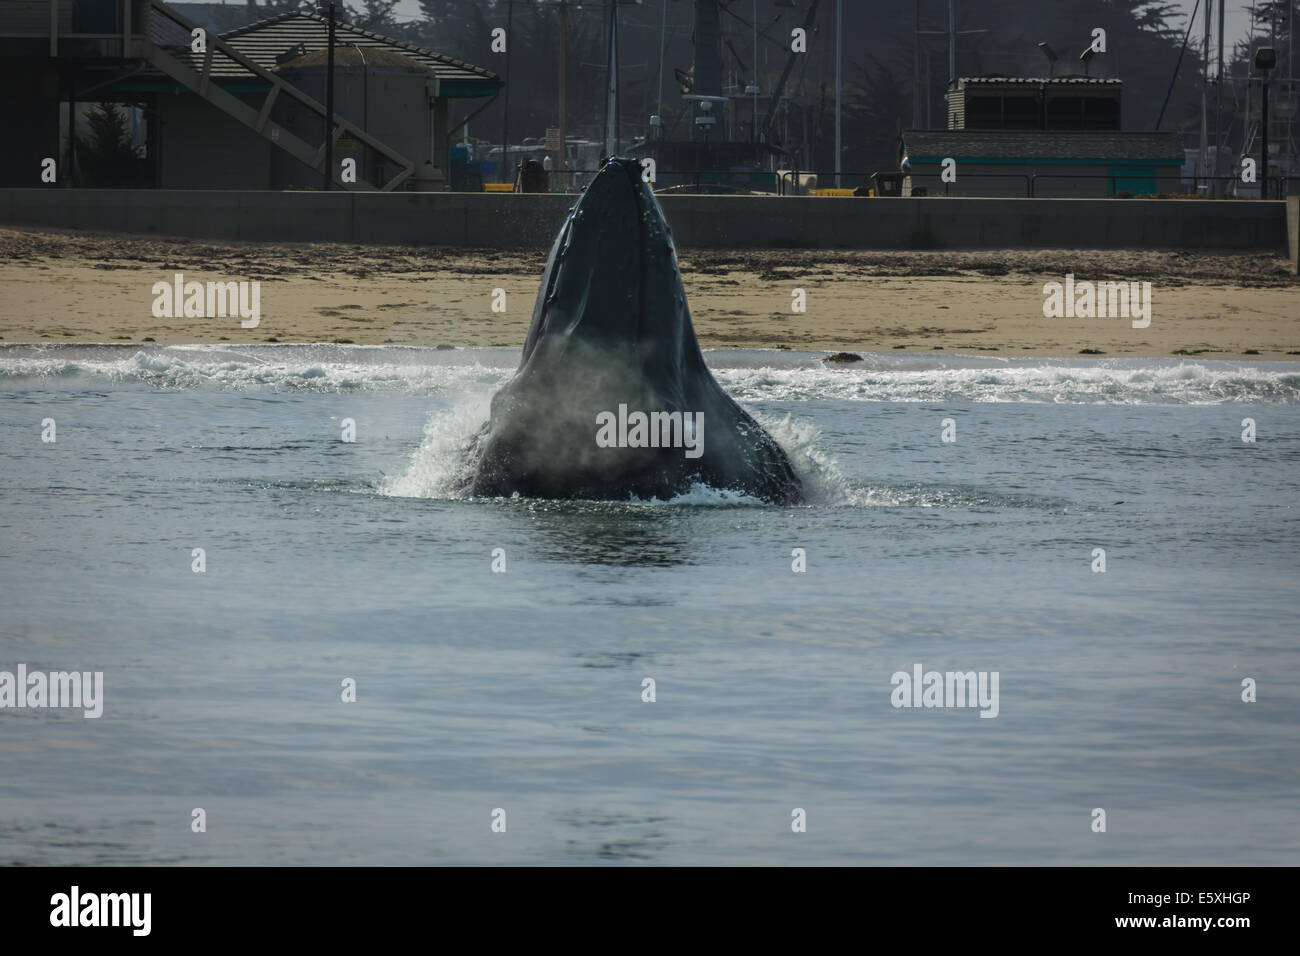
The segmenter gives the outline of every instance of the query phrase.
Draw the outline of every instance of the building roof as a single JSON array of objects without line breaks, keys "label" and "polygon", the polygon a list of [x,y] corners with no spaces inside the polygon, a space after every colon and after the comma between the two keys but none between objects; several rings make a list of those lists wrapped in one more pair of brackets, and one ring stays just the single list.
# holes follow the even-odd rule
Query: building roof
[{"label": "building roof", "polygon": [[[293,50],[298,57],[328,48],[328,18],[314,13],[292,12],[259,21],[220,35],[226,44],[267,70],[275,70],[286,53]],[[433,52],[403,41],[380,35],[335,19],[335,47],[381,48],[399,54],[437,75],[442,96],[480,96],[495,93],[503,84],[495,73],[450,56]],[[195,70],[202,70],[203,54],[189,51],[190,36],[174,28],[162,35],[153,35],[154,42],[171,47],[172,54],[188,62]],[[257,75],[218,51],[213,51],[212,76],[219,81],[257,80]],[[174,25],[163,23],[164,31]]]},{"label": "building roof", "polygon": [[903,134],[903,153],[914,163],[921,161],[938,162],[941,158],[997,160],[1054,160],[1073,159],[1089,161],[1116,160],[1183,161],[1183,149],[1180,135],[1175,132],[1041,130],[959,130],[905,130]]},{"label": "building roof", "polygon": [[[427,72],[424,65],[407,55],[382,47],[373,47],[335,46],[335,67],[378,67],[416,72]],[[277,69],[281,71],[294,68],[323,67],[328,66],[328,49],[319,49],[279,63]]]},{"label": "building roof", "polygon": [[998,85],[1041,85],[1060,86],[1083,85],[1103,85],[1122,86],[1122,80],[1117,78],[1095,77],[1080,75],[1068,75],[1049,77],[1015,77],[994,74],[968,77],[960,77],[957,81],[957,86]]}]

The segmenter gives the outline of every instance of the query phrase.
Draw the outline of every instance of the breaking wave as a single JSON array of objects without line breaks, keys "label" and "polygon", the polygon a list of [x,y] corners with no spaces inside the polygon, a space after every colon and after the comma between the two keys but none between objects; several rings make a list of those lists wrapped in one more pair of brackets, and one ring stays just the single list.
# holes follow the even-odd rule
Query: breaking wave
[{"label": "breaking wave", "polygon": [[1009,364],[1000,367],[858,368],[829,370],[821,368],[763,368],[719,370],[718,379],[738,401],[820,401],[936,402],[1196,405],[1229,403],[1288,404],[1300,401],[1300,373],[1292,362],[1280,367],[1214,363],[1129,360],[1123,363],[1055,364]]},{"label": "breaking wave", "polygon": [[517,354],[495,365],[493,351],[474,362],[444,360],[445,351],[378,347],[256,346],[236,349],[213,347],[164,347],[125,354],[118,348],[104,349],[105,354],[79,349],[74,356],[64,356],[60,348],[32,355],[0,353],[0,381],[19,379],[69,380],[86,377],[117,384],[137,383],[161,390],[211,389],[225,391],[266,390],[332,393],[359,391],[391,391],[437,395],[496,388],[508,379],[516,364]]},{"label": "breaking wave", "polygon": [[[1208,405],[1232,403],[1287,404],[1300,402],[1300,365],[1294,362],[1253,364],[1221,361],[1136,360],[984,359],[955,356],[940,360],[919,356],[873,355],[851,367],[828,368],[820,360],[822,353],[790,353],[753,350],[707,353],[714,374],[733,397],[748,403],[818,401],[908,402],[1024,402],[1090,404]],[[158,389],[266,390],[315,392],[388,391],[456,397],[499,388],[511,375],[520,354],[514,349],[439,350],[396,346],[266,345],[233,347],[211,346],[15,346],[0,347],[0,383],[35,379],[53,383],[84,378],[116,384],[139,384]]]}]

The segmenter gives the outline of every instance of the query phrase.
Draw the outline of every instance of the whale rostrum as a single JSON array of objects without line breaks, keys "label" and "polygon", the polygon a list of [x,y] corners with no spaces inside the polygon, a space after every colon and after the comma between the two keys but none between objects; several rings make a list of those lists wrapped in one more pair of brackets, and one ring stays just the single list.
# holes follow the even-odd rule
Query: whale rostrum
[{"label": "whale rostrum", "polygon": [[471,442],[468,493],[477,496],[511,496],[565,499],[669,499],[700,484],[750,495],[771,503],[794,504],[801,500],[801,484],[784,452],[771,436],[718,385],[705,363],[693,329],[670,232],[661,208],[634,160],[612,159],[601,169],[571,211],[550,250],[518,371],[492,399],[490,420]]}]

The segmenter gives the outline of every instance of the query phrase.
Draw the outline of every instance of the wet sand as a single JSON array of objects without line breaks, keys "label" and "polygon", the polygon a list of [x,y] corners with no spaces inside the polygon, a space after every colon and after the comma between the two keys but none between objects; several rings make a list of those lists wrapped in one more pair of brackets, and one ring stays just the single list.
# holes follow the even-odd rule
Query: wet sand
[{"label": "wet sand", "polygon": [[[1281,255],[1127,250],[834,251],[804,250],[682,250],[679,255],[687,294],[701,346],[877,351],[900,350],[1064,357],[1077,355],[1285,359],[1300,356],[1300,284]],[[435,346],[523,345],[547,250],[482,250],[423,246],[217,242],[0,227],[0,338],[5,342],[341,342]],[[260,325],[245,330],[237,318],[155,318],[153,286],[179,272],[189,281],[260,281]],[[1045,318],[1043,284],[1062,282],[1069,272],[1079,281],[1151,282],[1150,327],[1134,329],[1129,318]],[[806,294],[806,312],[793,312],[795,289]]]}]

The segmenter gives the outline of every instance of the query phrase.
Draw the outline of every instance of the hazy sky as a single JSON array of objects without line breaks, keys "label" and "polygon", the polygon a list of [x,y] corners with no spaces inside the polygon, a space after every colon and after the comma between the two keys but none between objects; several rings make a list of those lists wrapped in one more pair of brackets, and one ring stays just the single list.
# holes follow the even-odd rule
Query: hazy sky
[{"label": "hazy sky", "polygon": [[[1225,32],[1227,41],[1225,46],[1230,49],[1233,43],[1246,36],[1249,29],[1249,19],[1246,9],[1254,0],[1228,0],[1226,11]],[[416,19],[420,17],[420,8],[417,0],[400,0],[396,9],[400,17]],[[1182,8],[1186,14],[1191,14],[1197,0],[1169,0],[1174,6]],[[1201,19],[1204,15],[1204,8],[1197,15],[1198,23],[1193,33],[1194,37],[1199,36]],[[656,6],[663,0],[644,0],[649,6]],[[1175,24],[1178,29],[1186,29],[1186,20]],[[224,0],[224,2],[242,4],[246,0]],[[768,5],[771,0],[759,0],[761,6]],[[845,0],[846,3],[862,2],[862,0]],[[1216,10],[1212,16],[1216,22],[1218,14]],[[1029,3],[1042,0],[1024,0]]]},{"label": "hazy sky", "polygon": [[[1230,48],[1232,43],[1246,35],[1249,28],[1249,18],[1245,8],[1254,0],[1228,0],[1225,21],[1226,46]],[[418,18],[420,10],[417,0],[401,0],[396,8],[402,14]],[[1170,0],[1174,5],[1182,8],[1189,15],[1193,9],[1197,0]],[[644,0],[649,6],[656,6],[663,0]],[[1198,21],[1204,16],[1204,7],[1197,13]],[[759,0],[761,6],[770,5],[770,0]],[[1199,21],[1193,35],[1199,35],[1200,27]],[[1185,30],[1186,24],[1184,19],[1178,27]],[[1026,3],[1036,3],[1042,0],[1025,0]],[[846,4],[863,0],[845,0]],[[1217,8],[1212,18],[1217,21]]]}]

